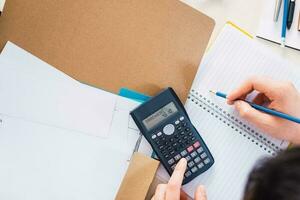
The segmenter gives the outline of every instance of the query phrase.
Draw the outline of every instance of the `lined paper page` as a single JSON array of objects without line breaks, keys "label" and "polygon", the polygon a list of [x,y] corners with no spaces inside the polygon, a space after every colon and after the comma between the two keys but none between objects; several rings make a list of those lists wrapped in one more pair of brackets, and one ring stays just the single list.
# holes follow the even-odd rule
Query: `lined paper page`
[{"label": "lined paper page", "polygon": [[[280,80],[289,80],[295,83],[296,87],[300,88],[299,80],[291,70],[294,66],[274,55],[229,25],[227,25],[217,39],[214,45],[205,56],[200,66],[192,87],[189,97],[185,106],[192,122],[203,138],[215,159],[215,164],[207,171],[183,187],[186,192],[192,197],[197,186],[201,184],[206,186],[208,193],[208,199],[213,200],[225,199],[238,200],[242,198],[245,185],[248,175],[251,170],[259,160],[276,154],[279,149],[285,149],[289,143],[272,138],[263,133],[239,117],[232,107],[227,105],[224,99],[208,94],[210,89],[226,92],[227,93],[239,85],[246,79],[254,75],[265,75]],[[169,177],[163,167],[160,167],[157,175],[168,181]]]},{"label": "lined paper page", "polygon": [[[188,103],[186,107],[188,113],[194,125],[203,138],[215,159],[214,165],[207,171],[199,176],[191,182],[182,187],[189,196],[193,197],[196,189],[201,183],[206,187],[209,200],[217,200],[224,199],[237,200],[241,199],[248,173],[255,164],[258,157],[263,157],[267,154],[262,148],[256,148],[256,144],[251,143],[244,139],[243,135],[233,133],[231,127],[223,123],[220,123],[219,118],[213,117],[198,105],[194,103]],[[158,171],[158,176],[167,181],[169,177],[163,167],[161,165]]]},{"label": "lined paper page", "polygon": [[[208,90],[212,89],[213,90],[222,91],[226,93],[230,92],[248,78],[254,75],[260,75],[270,77],[279,80],[288,80],[294,83],[298,90],[300,89],[299,77],[291,70],[296,67],[274,54],[273,54],[257,43],[247,38],[240,32],[236,30],[229,25],[226,25],[224,30],[217,39],[215,44],[203,61],[200,67],[192,87],[223,108],[231,114],[237,117],[237,114],[232,107],[227,105],[224,99],[209,94]],[[270,140],[281,148],[286,148],[288,144],[282,141],[274,139],[266,135],[263,136]],[[249,124],[247,122],[240,119],[246,124]],[[249,100],[254,96],[252,95]],[[259,132],[261,130],[255,130]]]},{"label": "lined paper page", "polygon": [[188,112],[190,113],[191,119],[197,129],[203,138],[215,159],[215,163],[212,168],[202,175],[198,177],[184,187],[188,194],[192,196],[196,187],[200,184],[204,184],[207,188],[208,198],[212,200],[227,199],[236,200],[241,199],[248,172],[252,169],[258,157],[262,157],[267,154],[263,149],[257,148],[256,144],[250,142],[241,135],[233,132],[232,128],[224,123],[219,121],[220,120],[210,115],[204,110],[198,111],[201,109],[195,104],[189,104],[187,107]]},{"label": "lined paper page", "polygon": [[[212,48],[201,64],[194,82],[192,88],[207,101],[213,102],[213,105],[222,109],[223,116],[215,116],[216,112],[210,108],[202,109],[199,101],[196,105],[195,97],[190,94],[191,99],[187,101],[186,108],[190,116],[193,123],[206,142],[212,153],[215,159],[215,164],[211,169],[188,184],[183,188],[192,196],[197,185],[202,184],[206,185],[208,192],[208,198],[212,200],[225,199],[237,200],[242,198],[244,187],[249,173],[259,159],[272,155],[273,153],[268,153],[268,145],[261,147],[261,143],[252,142],[253,138],[246,130],[243,130],[237,126],[228,125],[229,119],[234,118],[250,127],[254,130],[254,136],[257,131],[264,138],[270,141],[280,148],[286,148],[288,143],[268,137],[239,117],[232,107],[228,106],[224,99],[208,94],[208,89],[222,91],[227,93],[239,85],[246,79],[254,75],[262,75],[281,80],[291,80],[299,90],[300,87],[299,80],[290,69],[293,68],[291,64],[281,59],[277,56],[273,54],[229,25],[226,25]],[[263,143],[266,140],[261,139]],[[194,98],[194,102],[190,101]],[[227,120],[223,119],[227,116]],[[208,113],[207,109],[211,110]]]}]

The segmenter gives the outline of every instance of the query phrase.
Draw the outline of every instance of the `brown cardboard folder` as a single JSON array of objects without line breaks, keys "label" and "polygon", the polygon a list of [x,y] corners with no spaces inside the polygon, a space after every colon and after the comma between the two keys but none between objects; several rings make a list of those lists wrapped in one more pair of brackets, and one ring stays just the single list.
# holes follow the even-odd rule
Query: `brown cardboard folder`
[{"label": "brown cardboard folder", "polygon": [[145,199],[147,198],[148,190],[155,176],[155,173],[159,165],[159,161],[152,159],[149,158],[139,153],[135,153],[132,158],[130,164],[126,173],[125,177],[124,177],[120,187],[115,199],[118,200],[138,200]]},{"label": "brown cardboard folder", "polygon": [[8,39],[13,42],[78,80],[116,93],[120,87],[127,87],[152,95],[161,89],[170,86],[174,88],[183,101],[186,97],[214,26],[214,21],[210,18],[177,0],[64,0],[7,0],[3,14],[0,18],[0,44],[2,48]]}]

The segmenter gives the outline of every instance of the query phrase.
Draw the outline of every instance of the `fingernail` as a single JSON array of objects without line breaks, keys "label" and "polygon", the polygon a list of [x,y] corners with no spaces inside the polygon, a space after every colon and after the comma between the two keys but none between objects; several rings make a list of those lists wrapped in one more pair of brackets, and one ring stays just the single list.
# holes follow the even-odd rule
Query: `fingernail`
[{"label": "fingernail", "polygon": [[201,185],[197,187],[197,193],[200,194],[202,195],[200,196],[205,196],[206,194],[206,190],[204,186],[202,185]]},{"label": "fingernail", "polygon": [[241,103],[239,100],[237,101],[235,101],[234,104],[235,106],[240,107]]},{"label": "fingernail", "polygon": [[200,185],[199,188],[201,191],[205,191],[205,187],[202,185]]},{"label": "fingernail", "polygon": [[230,100],[227,100],[227,104],[232,105],[234,102]]},{"label": "fingernail", "polygon": [[187,163],[186,159],[185,158],[181,158],[183,159],[180,159],[179,163],[177,164],[178,168],[182,168],[186,167]]},{"label": "fingernail", "polygon": [[206,196],[206,190],[204,186],[203,185],[199,185],[197,188],[196,193],[201,196],[201,197]]}]

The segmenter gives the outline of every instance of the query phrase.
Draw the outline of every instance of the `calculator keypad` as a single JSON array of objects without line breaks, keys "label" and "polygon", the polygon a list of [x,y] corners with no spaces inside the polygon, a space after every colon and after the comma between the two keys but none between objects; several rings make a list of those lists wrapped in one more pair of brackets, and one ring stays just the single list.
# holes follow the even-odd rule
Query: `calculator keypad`
[{"label": "calculator keypad", "polygon": [[172,171],[175,169],[176,164],[181,158],[185,158],[188,162],[187,169],[185,173],[186,178],[197,172],[201,169],[206,165],[210,164],[211,160],[208,157],[200,143],[195,137],[184,117],[183,116],[175,120],[173,124],[168,124],[164,127],[162,131],[153,134],[151,137],[154,142],[158,147],[163,155],[168,161],[168,163]]}]

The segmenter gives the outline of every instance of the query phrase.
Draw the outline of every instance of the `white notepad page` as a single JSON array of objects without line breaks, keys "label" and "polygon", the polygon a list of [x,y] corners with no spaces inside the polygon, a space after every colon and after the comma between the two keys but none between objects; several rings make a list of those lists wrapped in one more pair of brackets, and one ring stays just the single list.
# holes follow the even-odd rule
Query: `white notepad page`
[{"label": "white notepad page", "polygon": [[[212,89],[225,92],[229,92],[247,78],[253,75],[267,75],[274,78],[284,80],[290,80],[294,82],[299,89],[299,80],[289,69],[290,64],[282,60],[247,37],[236,29],[229,25],[226,25],[213,46],[205,56],[200,66],[194,82],[185,107],[193,123],[203,138],[211,152],[215,160],[215,164],[206,172],[198,177],[188,184],[182,187],[192,198],[196,188],[200,183],[206,186],[208,194],[208,199],[213,200],[227,199],[234,200],[238,200],[242,198],[244,188],[249,173],[259,159],[273,155],[279,150],[287,147],[287,142],[274,139],[267,136],[248,124],[245,120],[240,119],[232,107],[226,105],[226,100],[209,94],[208,90]],[[164,169],[161,166],[158,175],[166,180],[168,177]]]}]

